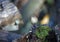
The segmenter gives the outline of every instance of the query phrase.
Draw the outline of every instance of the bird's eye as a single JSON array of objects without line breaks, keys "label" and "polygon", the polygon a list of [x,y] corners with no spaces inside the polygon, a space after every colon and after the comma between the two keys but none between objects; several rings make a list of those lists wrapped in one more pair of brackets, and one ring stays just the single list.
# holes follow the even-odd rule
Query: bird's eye
[{"label": "bird's eye", "polygon": [[17,25],[16,21],[14,25]]},{"label": "bird's eye", "polygon": [[15,25],[19,25],[20,21],[18,20],[16,20],[15,23]]}]

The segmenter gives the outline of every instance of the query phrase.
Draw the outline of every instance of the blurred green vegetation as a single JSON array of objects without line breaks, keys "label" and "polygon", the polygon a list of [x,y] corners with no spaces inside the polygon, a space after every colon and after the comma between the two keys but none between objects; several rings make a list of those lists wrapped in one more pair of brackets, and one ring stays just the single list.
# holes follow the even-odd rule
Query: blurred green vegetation
[{"label": "blurred green vegetation", "polygon": [[52,5],[54,2],[54,0],[46,0],[49,5]]},{"label": "blurred green vegetation", "polygon": [[45,37],[49,34],[47,33],[51,30],[50,27],[46,26],[39,26],[36,30],[35,35],[36,33],[36,36],[40,39],[45,40]]}]

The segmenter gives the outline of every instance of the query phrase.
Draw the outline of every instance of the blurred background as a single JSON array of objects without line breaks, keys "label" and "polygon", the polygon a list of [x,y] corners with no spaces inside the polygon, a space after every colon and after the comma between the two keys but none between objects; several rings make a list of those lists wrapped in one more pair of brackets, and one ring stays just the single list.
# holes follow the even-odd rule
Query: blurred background
[{"label": "blurred background", "polygon": [[[9,12],[12,13],[8,16],[10,16],[10,18],[4,18],[3,21],[4,19],[7,20],[2,22],[0,28],[1,26],[1,30],[3,27],[3,30],[5,30],[9,32],[16,33],[21,35],[22,39],[19,39],[18,42],[60,42],[60,0],[0,0],[0,11],[1,9],[0,13],[1,14],[1,12],[2,12],[3,15],[4,14],[6,13],[4,13],[2,11],[7,11],[6,12],[7,15]],[[16,11],[13,10],[13,8],[17,8],[15,9]],[[9,8],[11,11],[11,12],[10,11],[8,12]],[[1,18],[0,20],[2,21]]]}]

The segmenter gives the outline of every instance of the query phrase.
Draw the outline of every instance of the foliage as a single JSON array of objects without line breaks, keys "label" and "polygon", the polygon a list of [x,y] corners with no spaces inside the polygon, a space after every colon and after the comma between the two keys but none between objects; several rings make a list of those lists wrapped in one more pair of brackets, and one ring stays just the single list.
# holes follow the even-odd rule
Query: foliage
[{"label": "foliage", "polygon": [[39,26],[36,30],[36,32],[35,33],[38,38],[43,39],[48,35],[48,33],[51,29],[47,26]]},{"label": "foliage", "polygon": [[54,2],[54,0],[46,0],[49,5],[52,5]]}]

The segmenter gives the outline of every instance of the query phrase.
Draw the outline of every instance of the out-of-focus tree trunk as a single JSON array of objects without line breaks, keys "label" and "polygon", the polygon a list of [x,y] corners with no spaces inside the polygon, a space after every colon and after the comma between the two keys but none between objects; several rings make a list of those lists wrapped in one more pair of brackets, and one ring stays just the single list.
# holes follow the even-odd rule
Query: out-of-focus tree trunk
[{"label": "out-of-focus tree trunk", "polygon": [[36,13],[40,12],[41,8],[43,5],[45,0],[29,0],[28,4],[27,5],[23,7],[21,12],[23,19],[25,23],[24,27],[20,30],[18,31],[23,34],[29,33],[29,30],[31,30],[31,25],[32,27],[31,21],[32,20],[30,20],[32,16],[36,15],[40,15]]}]

